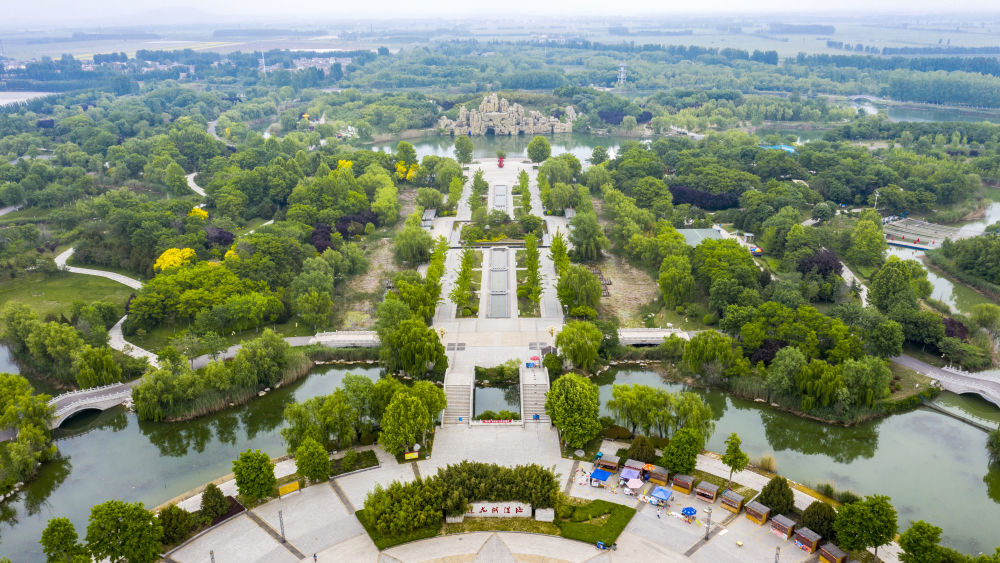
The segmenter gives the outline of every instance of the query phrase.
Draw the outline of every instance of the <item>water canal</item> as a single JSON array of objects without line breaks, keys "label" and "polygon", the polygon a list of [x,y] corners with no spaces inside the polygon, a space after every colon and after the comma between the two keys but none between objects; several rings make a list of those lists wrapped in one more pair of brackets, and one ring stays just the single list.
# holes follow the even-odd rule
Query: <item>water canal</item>
[{"label": "water canal", "polygon": [[[612,384],[643,384],[675,391],[690,390],[703,397],[713,410],[717,427],[706,448],[718,452],[725,451],[725,439],[733,432],[740,434],[744,450],[752,457],[773,453],[780,474],[797,481],[814,484],[830,482],[839,490],[849,489],[861,494],[887,494],[899,513],[901,532],[911,520],[922,519],[943,528],[943,543],[969,553],[992,552],[998,542],[996,523],[1000,520],[1000,470],[989,468],[983,432],[975,427],[927,409],[920,409],[851,428],[838,427],[804,419],[754,402],[730,397],[723,392],[686,387],[682,384],[665,380],[657,372],[638,369],[619,370],[599,386],[603,415],[610,414],[605,406],[611,395]],[[946,409],[981,421],[988,425],[1000,425],[1000,410],[977,397],[944,393],[937,401]]]},{"label": "water canal", "polygon": [[[615,156],[617,148],[626,140],[636,141],[641,139],[612,136],[600,136],[587,133],[578,133],[574,132],[547,136],[552,149],[551,154],[571,153],[587,166],[594,147],[601,146],[607,148],[611,159]],[[530,135],[510,136],[497,136],[489,135],[471,137],[474,145],[473,158],[495,158],[498,150],[504,150],[508,158],[527,159],[527,146],[534,137]],[[454,137],[443,135],[430,136],[406,140],[415,147],[418,158],[422,159],[426,154],[442,157],[453,157]],[[375,143],[372,149],[387,152],[394,152],[398,141],[384,143]]]},{"label": "water canal", "polygon": [[[139,422],[135,414],[118,407],[102,413],[83,413],[67,421],[54,435],[63,460],[44,466],[38,479],[29,484],[15,499],[0,506],[0,555],[18,562],[45,561],[37,542],[49,518],[64,516],[71,519],[80,535],[84,535],[91,506],[109,499],[141,501],[149,508],[232,471],[232,461],[246,449],[260,449],[275,458],[286,453],[280,430],[285,425],[281,415],[287,404],[330,393],[340,385],[345,374],[352,373],[378,379],[379,368],[319,366],[306,378],[245,405],[184,423],[157,423]],[[6,350],[0,349],[0,364]],[[9,364],[2,369],[12,371]]]}]

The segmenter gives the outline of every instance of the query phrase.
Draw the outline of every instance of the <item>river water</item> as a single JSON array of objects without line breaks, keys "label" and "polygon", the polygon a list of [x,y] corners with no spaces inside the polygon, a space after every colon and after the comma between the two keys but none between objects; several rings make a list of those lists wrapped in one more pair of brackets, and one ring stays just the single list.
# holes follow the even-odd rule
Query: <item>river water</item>
[{"label": "river water", "polygon": [[[618,147],[626,140],[640,141],[640,139],[608,136],[600,136],[578,132],[552,135],[545,137],[550,141],[552,155],[570,153],[577,157],[586,168],[595,146],[606,147],[612,159]],[[529,135],[513,136],[488,136],[470,136],[474,146],[473,158],[495,158],[498,150],[504,150],[508,159],[527,159],[527,146],[534,137]],[[432,136],[406,140],[414,146],[419,159],[427,155],[443,157],[454,157],[454,137],[442,135]],[[398,141],[384,143],[375,143],[372,149],[387,152],[394,152]]]},{"label": "river water", "polygon": [[[920,409],[851,428],[838,427],[804,419],[749,401],[728,397],[724,392],[685,387],[681,384],[664,380],[658,373],[646,370],[621,370],[614,377],[614,383],[640,383],[673,391],[690,390],[703,397],[713,410],[716,421],[715,431],[705,448],[718,452],[725,451],[725,440],[732,432],[739,433],[744,451],[752,457],[770,453],[776,458],[778,473],[796,481],[812,484],[829,481],[839,490],[848,489],[860,494],[887,494],[899,513],[900,532],[905,530],[911,520],[922,519],[943,528],[943,543],[969,553],[992,552],[998,543],[997,524],[1000,520],[1000,471],[989,469],[984,432],[960,421],[927,409]],[[978,398],[944,393],[938,400],[945,408],[974,417],[990,425],[1000,424],[1000,410]],[[599,387],[603,414],[610,414],[605,405],[611,394],[612,382],[606,381]]]},{"label": "river water", "polygon": [[259,449],[274,457],[287,453],[279,430],[285,426],[281,414],[287,404],[330,393],[338,387],[346,374],[352,373],[378,379],[379,368],[320,366],[303,380],[272,392],[245,405],[184,423],[151,423],[138,421],[137,416],[118,407],[102,413],[83,413],[71,419],[54,433],[62,460],[44,465],[39,477],[14,499],[0,506],[0,554],[18,562],[45,561],[37,542],[49,518],[64,516],[71,519],[80,535],[84,536],[91,506],[109,499],[141,501],[149,508],[232,471],[232,461],[246,449]]}]

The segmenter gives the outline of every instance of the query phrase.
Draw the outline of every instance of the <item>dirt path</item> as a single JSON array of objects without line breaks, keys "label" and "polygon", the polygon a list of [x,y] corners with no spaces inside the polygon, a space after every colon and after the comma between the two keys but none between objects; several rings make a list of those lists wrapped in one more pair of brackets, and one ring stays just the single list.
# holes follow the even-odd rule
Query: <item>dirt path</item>
[{"label": "dirt path", "polygon": [[601,270],[604,276],[612,282],[608,288],[610,293],[610,297],[602,297],[601,308],[618,315],[622,327],[639,327],[644,326],[640,317],[640,308],[657,298],[658,288],[657,283],[645,272],[630,265],[620,257],[612,255],[599,264]]}]

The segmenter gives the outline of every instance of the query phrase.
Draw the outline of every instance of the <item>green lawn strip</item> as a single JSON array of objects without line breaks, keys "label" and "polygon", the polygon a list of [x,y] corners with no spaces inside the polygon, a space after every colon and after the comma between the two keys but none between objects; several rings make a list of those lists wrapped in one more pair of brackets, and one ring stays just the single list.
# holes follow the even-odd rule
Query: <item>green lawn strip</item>
[{"label": "green lawn strip", "polygon": [[376,455],[373,450],[364,450],[358,452],[358,456],[357,461],[354,466],[348,469],[342,467],[342,457],[332,460],[331,465],[331,477],[340,475],[348,472],[377,466],[379,463]]},{"label": "green lawn strip", "polygon": [[408,460],[404,459],[404,453],[401,453],[395,456],[398,463],[407,463],[414,462],[428,458],[431,455],[434,439],[432,434],[426,442],[421,444],[421,448],[416,459],[410,459]]},{"label": "green lawn strip", "polygon": [[599,541],[609,544],[614,543],[636,512],[634,508],[602,500],[594,500],[582,505],[576,506],[571,517],[558,519],[556,523],[561,530],[563,537],[593,544]]},{"label": "green lawn strip", "polygon": [[898,385],[900,390],[892,393],[887,400],[896,401],[910,397],[928,389],[932,380],[928,377],[902,365],[890,361],[889,366],[893,376],[899,376]]},{"label": "green lawn strip", "polygon": [[[603,441],[603,437],[599,436],[591,440],[582,448],[574,448],[564,445],[563,448],[562,456],[566,458],[582,461],[593,461],[597,452],[600,448]],[[578,449],[582,449],[584,452],[584,456],[576,456],[574,452]]]},{"label": "green lawn strip", "polygon": [[443,535],[483,531],[501,531],[534,533],[559,536],[561,532],[559,526],[550,522],[540,522],[530,518],[465,518],[462,523],[444,524]]},{"label": "green lawn strip", "polygon": [[56,315],[63,314],[69,316],[74,301],[89,303],[96,301],[106,301],[122,307],[134,290],[114,281],[99,277],[61,273],[50,276],[36,273],[4,281],[0,286],[0,305],[10,301],[24,304],[35,312],[42,318],[50,314]]},{"label": "green lawn strip", "polygon": [[72,255],[66,262],[70,266],[95,270],[106,272],[119,274],[136,280],[143,281],[143,277],[135,272],[130,271],[123,268],[118,268],[109,266],[83,263],[76,260],[76,255]]},{"label": "green lawn strip", "polygon": [[406,534],[396,535],[382,534],[370,524],[365,517],[363,508],[354,513],[363,526],[375,545],[380,550],[384,550],[397,545],[428,538],[434,537],[440,534],[442,526],[438,525],[429,526],[413,530]]},{"label": "green lawn strip", "polygon": [[947,361],[939,355],[927,351],[911,343],[904,343],[903,353],[931,365],[938,367],[944,367],[948,365]]},{"label": "green lawn strip", "polygon": [[[707,481],[720,487],[719,495],[721,495],[722,491],[726,486],[728,478],[722,477],[707,473],[696,468],[691,474],[699,481]],[[746,501],[753,499],[760,491],[741,485],[733,481],[731,488],[738,494],[744,497]]]}]

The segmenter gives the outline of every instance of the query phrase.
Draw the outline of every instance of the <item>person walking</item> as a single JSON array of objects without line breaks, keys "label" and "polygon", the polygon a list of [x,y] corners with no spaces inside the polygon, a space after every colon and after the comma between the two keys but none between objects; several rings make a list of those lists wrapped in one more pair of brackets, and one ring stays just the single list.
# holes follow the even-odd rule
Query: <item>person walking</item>
[{"label": "person walking", "polygon": [[662,508],[663,507],[658,507],[657,510],[656,515],[659,520],[661,518]]}]

